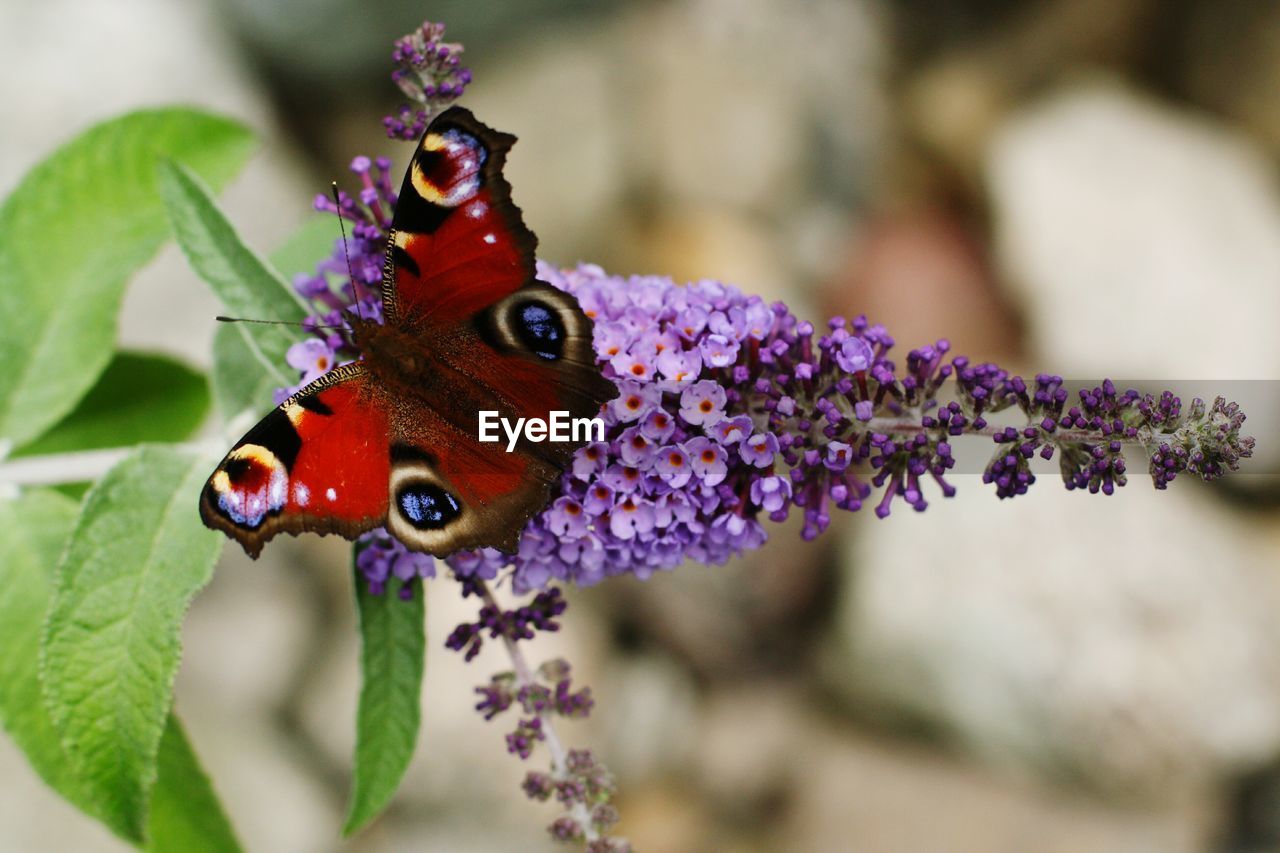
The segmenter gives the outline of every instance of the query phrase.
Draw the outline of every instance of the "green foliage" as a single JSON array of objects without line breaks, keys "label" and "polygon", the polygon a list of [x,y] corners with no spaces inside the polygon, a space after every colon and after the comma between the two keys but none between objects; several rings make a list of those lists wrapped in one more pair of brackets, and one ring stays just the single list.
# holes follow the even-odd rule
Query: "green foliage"
[{"label": "green foliage", "polygon": [[[88,791],[80,785],[42,700],[38,678],[39,642],[57,560],[74,523],[77,503],[51,490],[31,490],[15,501],[0,501],[0,646],[6,653],[0,656],[0,721],[41,778],[68,801],[90,814],[100,814]],[[157,774],[146,832],[148,850],[158,851],[226,853],[239,850],[234,834],[175,717],[169,716],[161,742]]]},{"label": "green foliage", "polygon": [[[1,722],[49,786],[121,837],[149,851],[239,851],[232,828],[171,707],[181,620],[193,597],[208,580],[224,540],[199,522],[196,498],[210,466],[174,449],[142,445],[82,495],[83,483],[27,491],[18,500],[0,500],[0,715]],[[169,227],[193,268],[235,317],[297,322],[309,313],[284,276],[308,271],[334,248],[337,232],[331,217],[314,217],[266,261],[245,244],[214,201],[210,187],[224,184],[246,159],[252,139],[234,122],[189,109],[138,112],[97,126],[57,151],[28,175],[0,208],[0,375],[0,436],[25,456],[186,439],[200,427],[210,406],[210,384],[202,374],[168,357],[114,351],[115,324],[126,281],[154,255]],[[417,742],[425,654],[423,590],[415,579],[413,602],[371,595],[358,583],[363,668],[352,796],[344,833],[355,833],[383,811],[402,780]],[[268,409],[273,390],[297,380],[284,363],[285,351],[304,334],[295,326],[236,324],[217,328],[211,393],[227,419]]]},{"label": "green foliage", "polygon": [[323,215],[318,214],[309,217],[285,242],[270,254],[271,264],[291,282],[294,276],[300,273],[313,274],[318,262],[332,254],[340,239],[340,232],[337,217],[331,214]]},{"label": "green foliage", "polygon": [[[280,363],[272,363],[269,369],[265,366],[269,361],[259,348],[250,328],[244,324],[220,324],[214,333],[212,384],[218,410],[226,423],[244,415],[261,416],[273,407],[275,389],[292,385],[297,379],[286,374]],[[247,427],[251,420],[239,425]]]},{"label": "green foliage", "polygon": [[152,795],[145,849],[157,853],[234,853],[240,849],[233,830],[205,773],[198,763],[181,725],[171,713],[161,739],[157,763],[157,781]]},{"label": "green foliage", "polygon": [[401,601],[390,588],[381,596],[370,594],[358,570],[355,579],[362,646],[362,685],[358,708],[353,788],[343,834],[349,835],[359,830],[382,811],[396,791],[413,755],[420,723],[420,698],[425,662],[424,593],[420,579],[412,580],[413,600]]},{"label": "green foliage", "polygon": [[[274,405],[273,393],[277,388],[295,384],[297,377],[289,374],[283,366],[282,354],[273,348],[269,355],[259,346],[260,327],[250,324],[221,324],[215,332],[213,351],[213,387],[218,409],[226,420],[230,420],[245,414],[262,415]],[[312,217],[270,255],[270,266],[277,270],[276,279],[290,280],[299,273],[312,274],[319,260],[330,255],[337,238],[337,226],[332,217]],[[291,329],[291,339],[297,339],[299,334]]]},{"label": "green foliage", "polygon": [[[288,375],[279,360],[274,361],[260,349],[255,336],[255,326],[243,324],[221,324],[215,331],[213,347],[213,387],[218,409],[226,420],[230,420],[247,413],[257,416],[269,410],[274,404],[273,393],[278,388],[294,384],[296,376]],[[331,218],[312,217],[270,256],[270,265],[290,279],[298,273],[312,274],[318,261],[328,255],[334,247],[336,225]]]},{"label": "green foliage", "polygon": [[[213,387],[218,409],[225,419],[230,420],[247,413],[257,416],[264,413],[274,405],[274,389],[294,384],[296,376],[287,375],[280,360],[273,361],[258,345],[254,325],[238,324],[220,324],[215,333],[213,347]],[[312,217],[270,256],[270,264],[288,280],[298,273],[312,274],[319,260],[328,256],[334,246],[336,224],[331,217]]]},{"label": "green foliage", "polygon": [[78,788],[40,694],[38,679],[39,642],[53,571],[76,516],[77,504],[70,499],[50,490],[31,490],[19,500],[0,501],[0,647],[5,651],[0,657],[0,721],[44,781],[82,810],[90,810],[91,803]]},{"label": "green foliage", "polygon": [[[160,164],[161,190],[174,233],[193,270],[214,290],[232,316],[262,320],[301,321],[308,312],[279,272],[244,243],[198,177],[181,165],[169,162]],[[259,378],[247,379],[244,371],[272,376],[272,387],[293,384],[282,367],[288,347],[303,336],[299,327],[240,323],[233,330],[249,352],[229,358],[235,337],[223,331],[215,355],[224,358],[214,372],[215,394],[224,413],[231,418],[248,408],[258,408],[261,385]]]},{"label": "green foliage", "polygon": [[15,455],[29,455],[125,446],[145,442],[181,441],[190,437],[203,422],[209,408],[209,388],[204,375],[167,356],[125,352],[119,352],[74,410],[48,432]]},{"label": "green foliage", "polygon": [[150,791],[155,780],[161,738],[171,703],[171,689],[179,658],[179,627],[193,595],[207,582],[222,544],[221,536],[203,527],[195,510],[199,490],[208,472],[206,463],[173,450],[144,446],[120,463],[89,491],[61,560],[41,646],[41,673],[45,698],[53,724],[96,814],[116,833],[135,842],[143,839]]},{"label": "green foliage", "polygon": [[0,435],[20,447],[37,437],[69,413],[111,360],[118,312],[127,279],[153,256],[168,233],[163,208],[156,190],[156,163],[161,157],[177,160],[214,186],[222,186],[244,164],[252,145],[250,133],[233,121],[188,109],[173,108],[136,112],[95,126],[71,141],[30,171],[0,207],[0,376]]}]

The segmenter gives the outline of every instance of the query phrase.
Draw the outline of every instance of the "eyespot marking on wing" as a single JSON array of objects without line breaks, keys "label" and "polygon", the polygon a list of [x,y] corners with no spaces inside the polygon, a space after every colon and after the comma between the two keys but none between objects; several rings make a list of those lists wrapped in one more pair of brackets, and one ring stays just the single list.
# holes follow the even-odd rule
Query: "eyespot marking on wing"
[{"label": "eyespot marking on wing", "polygon": [[393,462],[389,488],[390,505],[387,517],[388,530],[413,549],[441,555],[452,549],[448,546],[477,522],[474,511],[466,506],[453,491],[426,454],[415,453],[408,449],[401,449],[397,461]]},{"label": "eyespot marking on wing", "polygon": [[224,516],[240,527],[255,529],[271,514],[279,512],[287,503],[289,476],[285,464],[277,455],[261,445],[245,444],[233,450],[224,463],[215,473],[207,486],[213,493],[212,505]]},{"label": "eyespot marking on wing", "polygon": [[447,491],[433,484],[422,482],[414,482],[401,487],[396,495],[396,504],[402,516],[412,525],[422,530],[436,530],[444,528],[461,514],[461,507],[455,497]]},{"label": "eyespot marking on wing", "polygon": [[562,356],[565,334],[564,324],[553,308],[538,301],[527,301],[513,307],[515,333],[529,350],[547,360],[557,360]]},{"label": "eyespot marking on wing", "polygon": [[414,187],[425,201],[448,208],[457,207],[477,195],[481,184],[481,170],[489,154],[479,139],[457,128],[448,128],[441,132],[426,133],[411,167],[411,179]]},{"label": "eyespot marking on wing", "polygon": [[497,349],[527,353],[548,361],[567,360],[589,364],[595,360],[591,347],[591,324],[578,308],[573,297],[542,282],[534,282],[494,305],[477,317],[477,326],[483,338]]}]

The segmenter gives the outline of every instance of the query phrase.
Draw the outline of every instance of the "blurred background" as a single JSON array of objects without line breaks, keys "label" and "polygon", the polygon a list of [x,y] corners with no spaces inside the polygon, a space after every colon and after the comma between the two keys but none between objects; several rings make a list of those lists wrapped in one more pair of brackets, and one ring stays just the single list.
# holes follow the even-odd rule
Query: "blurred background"
[{"label": "blurred background", "polygon": [[[1181,481],[1156,494],[1138,464],[1130,486],[1109,499],[1065,493],[1050,476],[1020,500],[999,503],[973,473],[957,477],[960,495],[921,514],[842,518],[822,540],[801,546],[793,526],[774,527],[767,547],[739,561],[573,592],[565,631],[532,647],[534,661],[564,653],[597,695],[596,715],[560,731],[571,745],[592,747],[620,778],[621,831],[645,851],[1280,851],[1280,512],[1277,508],[1280,340],[1280,5],[1270,0],[881,0],[506,0],[41,0],[0,0],[1,189],[75,131],[130,107],[183,101],[229,112],[260,132],[261,154],[224,197],[225,208],[255,247],[269,251],[311,217],[309,202],[359,154],[406,155],[383,137],[379,119],[398,102],[388,78],[390,42],[427,18],[446,22],[477,79],[463,101],[489,123],[520,136],[507,173],[548,261],[594,261],[613,271],[719,278],[790,305],[803,318],[867,312],[908,348],[947,335],[958,351],[1020,370],[1141,380],[1143,388],[1219,389],[1245,402],[1261,454],[1220,488]],[[357,839],[339,843],[359,675],[346,546],[309,536],[275,543],[257,564],[230,548],[189,616],[176,706],[250,851],[548,850],[552,807],[527,803],[516,788],[525,768],[504,752],[503,728],[474,714],[471,689],[506,664],[492,649],[467,666],[442,641],[471,610],[445,581],[430,585],[424,727],[418,756],[391,812]],[[121,339],[206,364],[217,304],[170,247],[131,289]],[[0,850],[124,850],[42,786],[9,742],[0,740]]]}]

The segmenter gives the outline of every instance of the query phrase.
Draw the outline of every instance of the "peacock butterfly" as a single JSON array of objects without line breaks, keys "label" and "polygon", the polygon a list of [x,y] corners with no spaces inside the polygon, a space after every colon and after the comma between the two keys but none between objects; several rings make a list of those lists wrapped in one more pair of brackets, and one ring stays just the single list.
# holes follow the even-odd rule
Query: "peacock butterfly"
[{"label": "peacock butterfly", "polygon": [[592,347],[592,323],[572,297],[535,278],[535,239],[512,200],[502,166],[516,137],[490,129],[465,109],[454,106],[436,117],[424,131],[402,184],[385,255],[381,295],[385,324],[349,318],[361,359],[329,371],[284,401],[237,442],[206,482],[199,504],[203,522],[237,540],[252,557],[277,533],[337,533],[348,538],[383,525],[409,548],[440,556],[462,549],[489,546],[512,552],[527,519],[542,507],[581,441],[547,443],[519,442],[511,453],[501,444],[479,442],[477,411],[496,410],[504,417],[546,418],[554,411],[567,411],[573,418],[594,417],[617,390],[598,370]]}]

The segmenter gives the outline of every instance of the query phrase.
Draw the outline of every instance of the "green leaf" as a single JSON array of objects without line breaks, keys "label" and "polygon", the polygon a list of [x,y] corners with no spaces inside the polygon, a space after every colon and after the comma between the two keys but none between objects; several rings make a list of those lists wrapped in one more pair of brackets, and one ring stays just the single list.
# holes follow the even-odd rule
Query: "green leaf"
[{"label": "green leaf", "polygon": [[202,374],[182,363],[167,356],[122,352],[117,354],[95,384],[71,413],[50,431],[14,455],[19,456],[124,446],[144,442],[177,442],[189,438],[202,423],[209,407],[208,383]]},{"label": "green leaf", "polygon": [[[179,164],[168,162],[160,164],[161,190],[174,233],[192,268],[209,284],[232,316],[256,320],[301,321],[308,312],[280,273],[244,243],[198,178]],[[220,409],[229,420],[247,409],[262,410],[262,389],[269,380],[271,388],[294,384],[298,378],[285,367],[284,356],[289,346],[303,337],[302,329],[290,326],[237,323],[231,332],[219,331],[215,346],[214,386]]]},{"label": "green leaf", "polygon": [[396,791],[412,757],[420,724],[420,696],[425,664],[424,593],[419,578],[412,582],[413,599],[402,601],[389,587],[383,595],[371,595],[357,570],[357,604],[362,642],[362,684],[357,713],[353,790],[343,833],[348,836],[359,830],[383,810]]},{"label": "green leaf", "polygon": [[241,849],[228,819],[206,775],[200,766],[180,723],[175,716],[171,715],[160,742],[158,758],[158,780],[153,793],[145,850],[161,853],[232,853]]},{"label": "green leaf", "polygon": [[[270,409],[274,403],[274,392],[277,388],[295,384],[298,378],[296,373],[289,373],[278,359],[273,362],[257,345],[253,326],[244,324],[220,324],[215,333],[213,351],[214,362],[213,385],[218,408],[227,421],[247,412],[257,415]],[[335,225],[331,218],[311,218],[270,256],[270,264],[290,279],[298,273],[313,273],[318,262],[333,250]]]},{"label": "green leaf", "polygon": [[39,642],[54,568],[76,517],[77,503],[55,492],[41,489],[28,491],[18,500],[0,501],[0,649],[0,721],[42,779],[78,808],[86,809],[91,805],[75,783],[75,774],[65,758],[60,739],[49,718],[41,697],[38,679]]},{"label": "green leaf", "polygon": [[[173,231],[191,266],[210,287],[233,315],[257,320],[300,321],[306,316],[306,308],[280,273],[244,243],[198,176],[180,164],[163,160],[159,165],[161,191]],[[301,334],[285,325],[267,325],[254,330],[264,343],[264,351],[281,354]]]},{"label": "green leaf", "polygon": [[283,362],[272,362],[263,354],[249,328],[244,324],[220,324],[214,333],[212,384],[217,407],[224,420],[228,422],[246,413],[258,416],[266,413],[274,404],[274,390],[297,383],[298,378],[296,371],[292,377],[284,373]]},{"label": "green leaf", "polygon": [[120,836],[141,842],[162,733],[171,703],[171,689],[180,654],[179,624],[194,594],[207,583],[223,541],[200,523],[196,508],[199,490],[207,473],[207,463],[170,449],[143,446],[115,467],[89,491],[61,561],[41,645],[41,673],[45,698],[53,723],[85,789],[105,823]]},{"label": "green leaf", "polygon": [[[288,373],[280,361],[273,362],[259,349],[252,334],[255,327],[245,324],[220,324],[215,333],[213,347],[213,387],[219,411],[227,421],[247,412],[257,415],[269,410],[274,405],[274,390],[297,383],[297,375]],[[270,264],[289,278],[299,273],[313,273],[318,262],[334,249],[333,219],[312,218],[270,255]]]},{"label": "green leaf", "polygon": [[89,481],[84,482],[66,483],[55,484],[48,487],[52,490],[71,499],[78,504],[91,485]]},{"label": "green leaf", "polygon": [[341,236],[336,216],[329,214],[321,216],[311,216],[280,246],[270,253],[270,263],[290,281],[299,273],[313,274],[319,261],[333,253]]},{"label": "green leaf", "polygon": [[160,156],[179,160],[216,187],[224,185],[246,161],[253,140],[245,128],[229,120],[186,108],[140,111],[95,126],[54,152],[27,174],[0,207],[0,377],[0,435],[21,447],[66,416],[109,363],[115,342],[116,320],[126,281],[153,256],[169,232],[156,188],[155,165]]},{"label": "green leaf", "polygon": [[[77,503],[51,490],[26,491],[18,501],[0,501],[0,646],[6,653],[0,656],[0,720],[40,777],[52,788],[77,807],[95,817],[96,807],[80,784],[41,698],[38,676],[39,640],[54,576],[54,568],[76,518]],[[239,849],[229,824],[175,717],[170,716],[161,742],[157,778],[148,825],[148,849],[156,851],[234,851]]]}]

